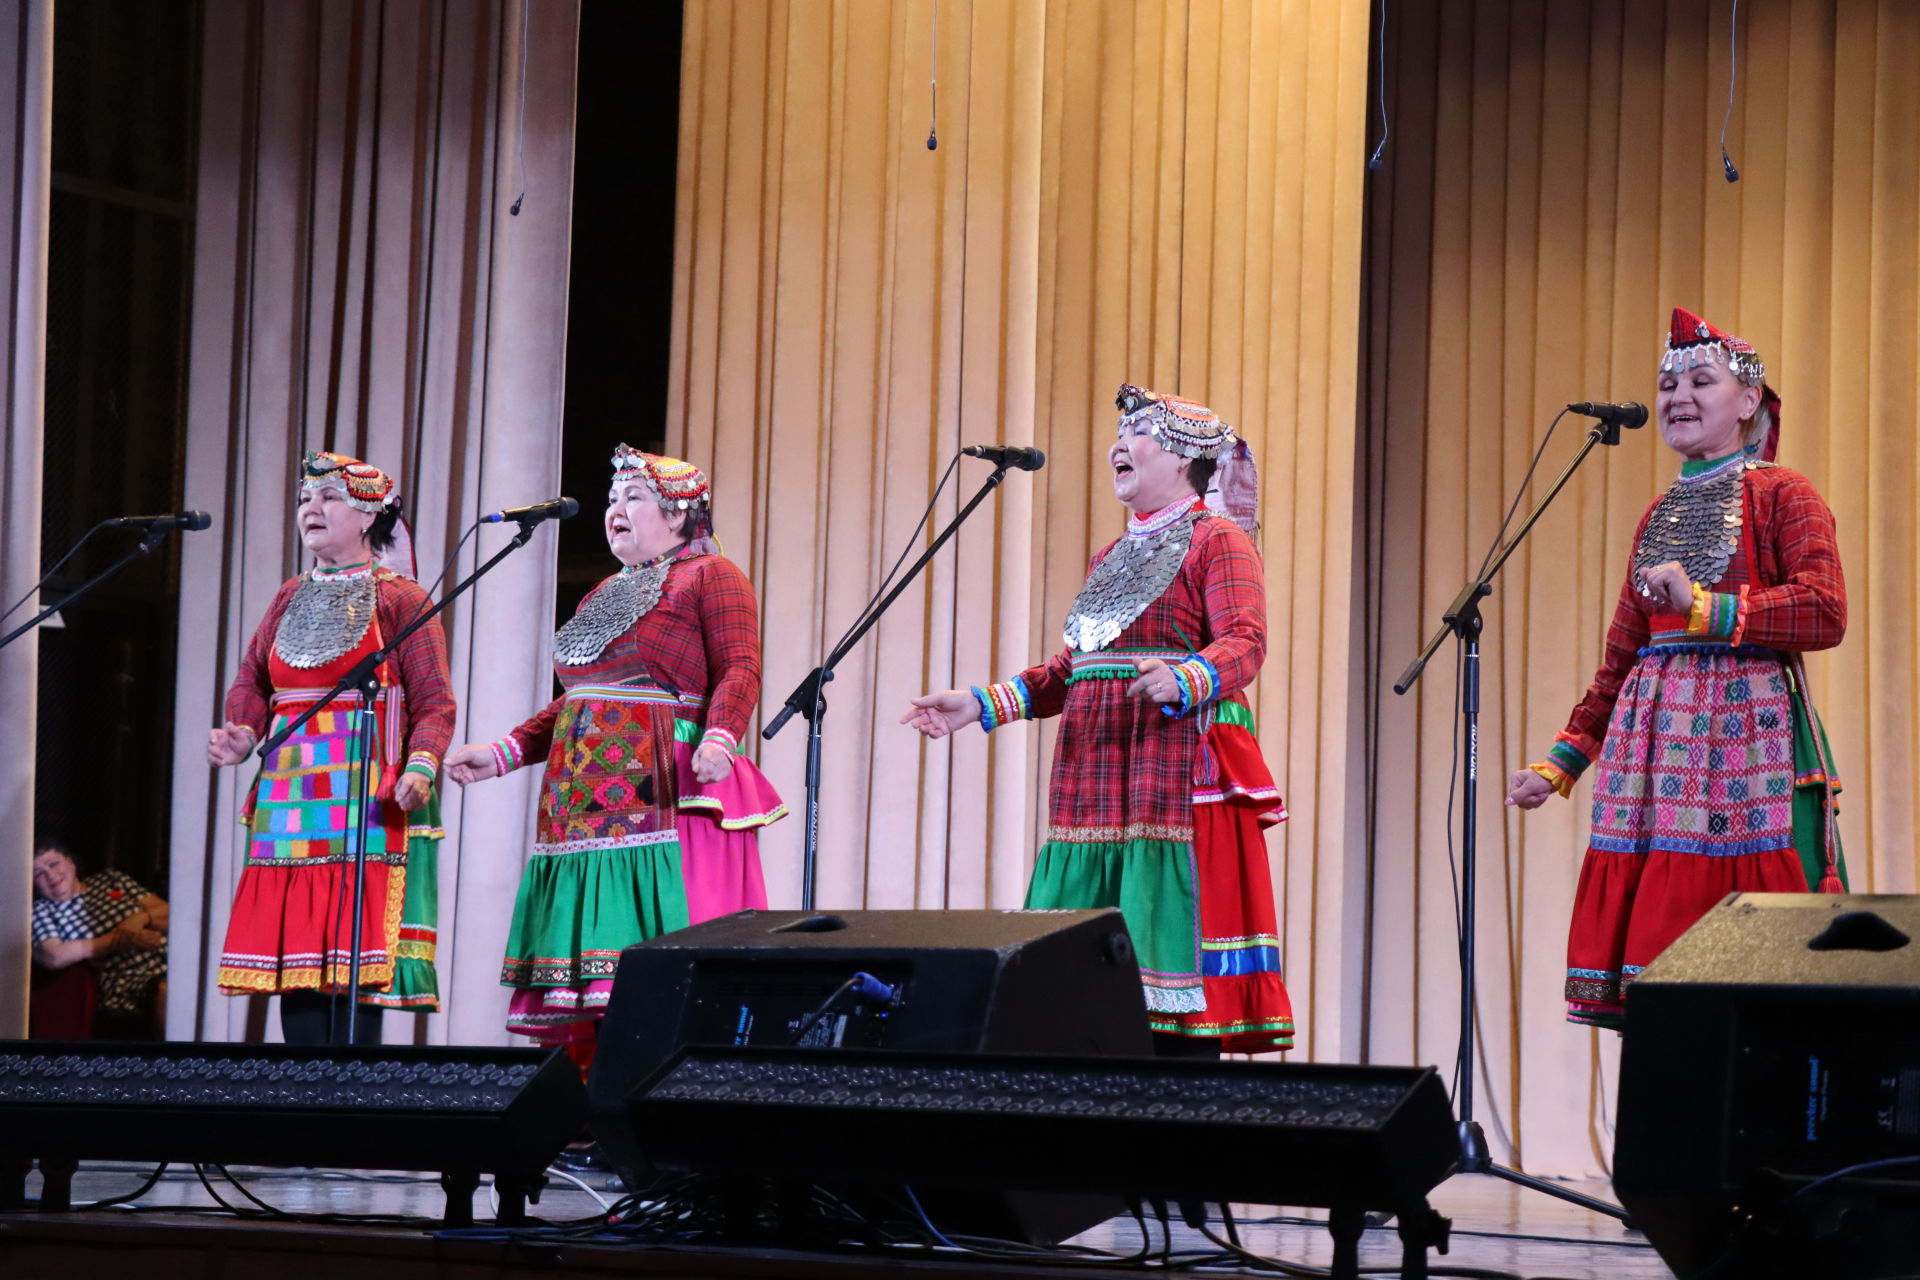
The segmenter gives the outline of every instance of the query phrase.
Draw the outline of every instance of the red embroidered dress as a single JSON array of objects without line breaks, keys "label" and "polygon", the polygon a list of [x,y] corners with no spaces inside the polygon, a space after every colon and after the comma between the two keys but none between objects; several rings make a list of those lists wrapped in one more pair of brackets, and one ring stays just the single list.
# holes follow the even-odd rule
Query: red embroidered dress
[{"label": "red embroidered dress", "polygon": [[[1539,770],[1566,795],[1589,763],[1596,766],[1589,849],[1579,881],[1569,938],[1566,994],[1571,1021],[1618,1026],[1626,988],[1647,964],[1726,894],[1738,891],[1806,892],[1816,887],[1838,891],[1844,878],[1833,818],[1839,785],[1808,697],[1802,653],[1836,646],[1845,634],[1847,603],[1831,512],[1808,481],[1793,470],[1734,457],[1684,465],[1680,484],[1709,482],[1733,469],[1742,470],[1740,536],[1724,572],[1709,588],[1691,618],[1662,611],[1636,591],[1630,570],[1608,633],[1604,663]],[[1659,501],[1635,530],[1638,547]]]},{"label": "red embroidered dress", "polygon": [[[760,695],[760,652],[757,604],[748,580],[730,560],[693,553],[671,562],[658,601],[587,664],[554,666],[565,693],[495,746],[496,759],[507,768],[545,759],[535,845],[521,882],[500,980],[515,989],[507,1028],[548,1041],[586,1040],[605,1008],[620,950],[634,943],[731,911],[766,906],[755,830],[785,815],[785,806],[751,762],[737,755],[730,775],[717,784],[700,784],[691,773],[694,748],[709,740],[736,751]],[[590,592],[581,609],[616,578]]]},{"label": "red embroidered dress", "polygon": [[[228,994],[345,990],[351,961],[354,852],[361,828],[352,799],[360,766],[356,730],[359,696],[352,693],[328,704],[262,766],[241,816],[251,834],[218,971],[218,987]],[[400,1007],[433,1008],[438,1000],[434,974],[433,843],[441,835],[435,803],[409,816],[393,799],[398,776],[408,769],[433,779],[450,741],[455,715],[444,640],[436,618],[414,633],[379,671],[381,691],[375,702],[377,775],[370,781],[375,813],[368,829],[360,978],[363,1001]],[[403,628],[429,602],[419,585],[388,570],[365,566],[324,574],[340,581],[371,574],[377,582],[373,624],[350,650],[313,669],[293,668],[275,649],[281,621],[306,575],[283,584],[250,642],[225,704],[225,716],[265,739],[300,715],[354,664]]]},{"label": "red embroidered dress", "polygon": [[[1036,861],[1026,904],[1029,908],[1121,907],[1139,956],[1150,1023],[1158,1031],[1222,1037],[1229,1052],[1258,1052],[1291,1046],[1293,1031],[1262,828],[1285,820],[1286,811],[1259,749],[1244,691],[1266,655],[1265,594],[1261,562],[1252,541],[1234,522],[1199,508],[1192,498],[1130,523],[1127,537],[1149,538],[1191,518],[1192,537],[1171,583],[1106,646],[1090,653],[1069,649],[1006,683],[977,691],[988,731],[1013,719],[1062,716],[1049,794],[1051,826]],[[1182,693],[1181,702],[1162,705],[1127,696],[1137,660],[1153,656],[1171,664]],[[1090,563],[1090,575],[1125,539],[1104,548]]]}]

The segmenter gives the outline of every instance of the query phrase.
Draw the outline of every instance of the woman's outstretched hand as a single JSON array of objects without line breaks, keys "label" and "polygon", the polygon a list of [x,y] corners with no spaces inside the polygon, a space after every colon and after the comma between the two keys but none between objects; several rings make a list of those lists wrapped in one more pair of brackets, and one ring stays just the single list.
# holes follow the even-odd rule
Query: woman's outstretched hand
[{"label": "woman's outstretched hand", "polygon": [[930,739],[938,739],[980,719],[979,703],[970,691],[955,689],[912,698],[910,711],[900,719],[902,723],[920,732]]},{"label": "woman's outstretched hand", "polygon": [[1512,773],[1510,780],[1510,788],[1504,804],[1526,810],[1536,809],[1554,793],[1554,786],[1543,775],[1530,768],[1525,768]]},{"label": "woman's outstretched hand", "polygon": [[224,725],[210,730],[208,753],[209,764],[215,767],[237,764],[244,760],[252,749],[254,738],[250,729],[228,720]]},{"label": "woman's outstretched hand", "polygon": [[490,747],[484,744],[467,744],[456,749],[445,758],[445,769],[448,777],[461,787],[497,776],[498,764]]}]

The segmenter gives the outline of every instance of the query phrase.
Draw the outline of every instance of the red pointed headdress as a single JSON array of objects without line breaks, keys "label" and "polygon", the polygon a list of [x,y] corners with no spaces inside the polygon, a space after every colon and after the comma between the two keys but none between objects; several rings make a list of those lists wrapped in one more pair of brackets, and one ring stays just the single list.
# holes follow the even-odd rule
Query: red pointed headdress
[{"label": "red pointed headdress", "polygon": [[1771,424],[1759,451],[1764,460],[1772,461],[1777,453],[1780,424],[1781,401],[1778,395],[1765,381],[1764,362],[1751,344],[1720,329],[1686,309],[1677,307],[1673,311],[1660,369],[1662,373],[1678,373],[1710,363],[1724,365],[1741,384],[1761,388],[1763,407],[1770,412]]}]

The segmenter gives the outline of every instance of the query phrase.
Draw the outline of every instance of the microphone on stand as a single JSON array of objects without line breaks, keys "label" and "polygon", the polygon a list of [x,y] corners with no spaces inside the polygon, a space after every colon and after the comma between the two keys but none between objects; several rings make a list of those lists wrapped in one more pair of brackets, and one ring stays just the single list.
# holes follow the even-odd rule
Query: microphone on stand
[{"label": "microphone on stand", "polygon": [[527,525],[550,519],[564,519],[571,518],[578,513],[578,503],[572,498],[563,496],[549,501],[504,510],[482,516],[478,523],[497,523],[512,521]]},{"label": "microphone on stand", "polygon": [[1569,411],[1627,429],[1636,429],[1644,426],[1649,416],[1647,408],[1638,402],[1609,403],[1605,402],[1580,402],[1567,405]]},{"label": "microphone on stand", "polygon": [[1042,451],[1030,447],[1003,445],[970,445],[962,448],[963,454],[992,462],[1002,467],[1027,471],[1037,471],[1045,465],[1045,456]]},{"label": "microphone on stand", "polygon": [[211,517],[205,511],[188,511],[161,515],[125,516],[113,518],[105,522],[108,527],[127,527],[158,531],[177,528],[188,531],[200,531],[210,527]]}]

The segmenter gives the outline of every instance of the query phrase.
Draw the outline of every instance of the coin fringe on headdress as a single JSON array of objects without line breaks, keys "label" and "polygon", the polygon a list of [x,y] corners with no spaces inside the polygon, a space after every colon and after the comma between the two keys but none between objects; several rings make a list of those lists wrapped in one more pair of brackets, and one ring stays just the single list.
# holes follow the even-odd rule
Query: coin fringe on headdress
[{"label": "coin fringe on headdress", "polygon": [[343,485],[348,503],[354,510],[377,515],[389,509],[398,499],[397,485],[391,475],[361,460],[332,452],[309,450],[304,456],[299,470],[302,490],[337,482]]}]

